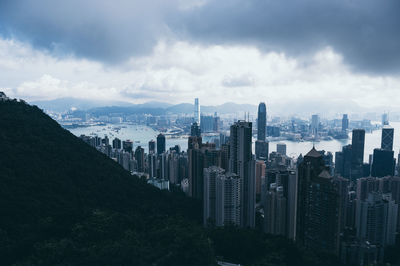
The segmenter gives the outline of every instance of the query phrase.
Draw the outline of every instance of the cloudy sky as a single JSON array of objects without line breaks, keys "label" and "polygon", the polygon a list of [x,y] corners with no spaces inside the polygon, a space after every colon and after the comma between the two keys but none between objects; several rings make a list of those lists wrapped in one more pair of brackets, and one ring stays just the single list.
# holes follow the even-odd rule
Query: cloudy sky
[{"label": "cloudy sky", "polygon": [[194,97],[199,97],[202,104],[211,105],[230,101],[256,104],[262,100],[273,106],[309,107],[311,103],[391,110],[400,110],[400,7],[400,0],[337,0],[333,1],[307,0],[163,0],[146,1],[126,0],[101,1],[97,0],[72,0],[64,1],[42,0],[0,0],[0,89],[12,96],[32,101],[69,97],[104,100],[120,100],[141,103],[148,101],[160,101],[172,103],[192,102]]}]

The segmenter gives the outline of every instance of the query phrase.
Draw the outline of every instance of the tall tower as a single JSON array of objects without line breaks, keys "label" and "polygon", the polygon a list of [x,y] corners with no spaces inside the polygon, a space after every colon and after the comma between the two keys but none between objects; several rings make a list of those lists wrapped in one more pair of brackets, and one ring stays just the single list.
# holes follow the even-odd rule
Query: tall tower
[{"label": "tall tower", "polygon": [[346,132],[348,128],[349,124],[348,114],[347,116],[347,114],[343,114],[342,121],[342,132]]},{"label": "tall tower", "polygon": [[165,152],[166,150],[166,142],[165,137],[164,135],[160,133],[157,137],[157,154],[159,155]]},{"label": "tall tower", "polygon": [[388,113],[384,113],[382,116],[382,126],[389,125],[389,117]]},{"label": "tall tower", "polygon": [[201,137],[201,131],[199,125],[198,126],[197,122],[194,122],[191,126],[191,132],[190,136]]},{"label": "tall tower", "polygon": [[241,198],[242,178],[235,174],[231,173],[227,173],[218,175],[216,179],[216,226],[222,226],[232,224],[239,226],[241,223]]},{"label": "tall tower", "polygon": [[214,223],[215,225],[217,215],[216,214],[216,187],[217,177],[225,173],[223,169],[216,166],[212,166],[208,168],[204,168],[204,188],[203,193],[204,191],[203,204],[203,222],[205,227],[209,223]]},{"label": "tall tower", "polygon": [[351,158],[352,156],[351,163],[351,179],[356,179],[362,177],[363,159],[364,154],[365,134],[365,130],[363,129],[353,129],[352,134],[352,153]]},{"label": "tall tower", "polygon": [[394,129],[386,125],[382,129],[381,145],[381,149],[388,150],[393,150],[393,143],[394,133]]},{"label": "tall tower", "polygon": [[194,122],[198,124],[199,126],[200,124],[200,108],[199,99],[197,98],[195,98],[194,109]]},{"label": "tall tower", "polygon": [[156,146],[156,144],[154,140],[150,140],[148,144],[149,148],[149,152],[147,153],[152,154],[156,153],[155,152]]},{"label": "tall tower", "polygon": [[257,140],[265,141],[266,133],[266,117],[267,115],[266,110],[266,106],[264,102],[261,102],[258,107],[258,111],[257,128]]},{"label": "tall tower", "polygon": [[317,151],[313,148],[304,158],[298,167],[298,192],[296,238],[298,242],[307,248],[314,249],[323,250],[331,252],[338,252],[339,236],[339,222],[338,215],[340,208],[339,196],[336,190],[334,180],[327,170],[321,153]]},{"label": "tall tower", "polygon": [[267,160],[268,158],[269,149],[268,146],[268,142],[266,142],[266,119],[267,115],[266,110],[266,106],[264,102],[261,102],[258,107],[257,129],[257,140],[255,144],[255,148],[256,158],[259,159]]},{"label": "tall tower", "polygon": [[319,123],[320,121],[319,116],[318,114],[314,114],[313,116],[312,114],[311,124],[311,128],[312,132],[314,135],[315,136],[319,135],[318,134]]},{"label": "tall tower", "polygon": [[231,126],[230,133],[230,161],[229,165],[230,172],[237,174],[241,178],[243,179],[241,194],[241,227],[254,227],[255,225],[255,160],[253,160],[252,149],[252,122],[238,121]]},{"label": "tall tower", "polygon": [[144,172],[144,160],[145,156],[144,149],[140,146],[138,146],[135,151],[134,156],[137,163],[137,172]]}]

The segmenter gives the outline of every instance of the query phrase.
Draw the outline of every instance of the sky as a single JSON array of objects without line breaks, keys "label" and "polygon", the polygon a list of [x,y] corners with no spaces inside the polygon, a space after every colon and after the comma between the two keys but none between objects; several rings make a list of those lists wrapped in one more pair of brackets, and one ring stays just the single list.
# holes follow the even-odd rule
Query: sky
[{"label": "sky", "polygon": [[126,101],[134,103],[157,101],[172,103],[191,102],[198,96],[202,104],[215,105],[230,102],[257,104],[261,101],[277,111],[308,109],[312,112],[323,112],[325,108],[364,110],[400,111],[400,62],[400,0],[338,0],[332,1],[310,0],[156,0],[152,1],[120,0],[109,1],[89,0],[54,1],[50,0],[0,0],[0,88],[10,96],[30,101],[72,97],[85,99]]}]

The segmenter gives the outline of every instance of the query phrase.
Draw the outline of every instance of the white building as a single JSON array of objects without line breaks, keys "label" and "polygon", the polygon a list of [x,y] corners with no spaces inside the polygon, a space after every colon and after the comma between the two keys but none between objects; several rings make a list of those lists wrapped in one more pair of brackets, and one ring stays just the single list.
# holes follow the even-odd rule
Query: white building
[{"label": "white building", "polygon": [[216,185],[216,226],[222,226],[230,224],[240,225],[241,219],[241,196],[242,178],[235,174],[231,173],[224,174],[218,175]]}]

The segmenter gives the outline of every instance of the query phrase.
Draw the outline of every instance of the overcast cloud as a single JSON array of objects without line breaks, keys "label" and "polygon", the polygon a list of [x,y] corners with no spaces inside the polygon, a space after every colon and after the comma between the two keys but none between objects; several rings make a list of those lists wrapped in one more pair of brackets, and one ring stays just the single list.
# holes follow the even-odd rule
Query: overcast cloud
[{"label": "overcast cloud", "polygon": [[397,109],[393,99],[400,96],[400,0],[346,0],[327,1],[313,0],[248,0],[244,1],[226,0],[117,1],[77,0],[61,1],[41,0],[1,0],[0,5],[0,87],[16,97],[32,100],[66,97],[125,100],[133,102],[143,102],[151,100],[172,102],[191,101],[195,96],[200,97],[203,103],[216,104],[231,101],[256,104],[261,100],[274,103],[306,102],[330,99],[337,101],[350,101],[366,107],[386,106]]}]

